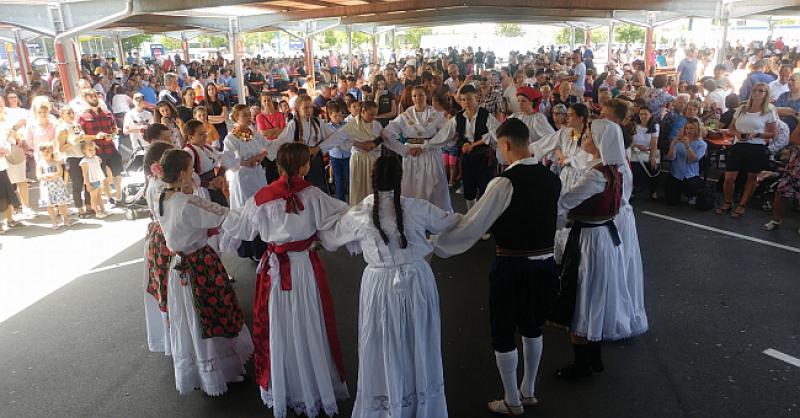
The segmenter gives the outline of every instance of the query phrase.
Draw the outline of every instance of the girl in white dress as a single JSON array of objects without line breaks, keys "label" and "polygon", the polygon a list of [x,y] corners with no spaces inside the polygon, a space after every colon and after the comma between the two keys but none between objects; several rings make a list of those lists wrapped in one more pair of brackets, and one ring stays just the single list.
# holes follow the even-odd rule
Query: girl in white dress
[{"label": "girl in white dress", "polygon": [[[567,110],[567,125],[553,134],[547,136],[538,141],[531,144],[529,148],[535,159],[541,161],[552,158],[553,164],[559,174],[562,186],[560,193],[564,194],[577,184],[583,176],[592,157],[582,149],[582,141],[588,129],[590,112],[588,107],[583,104],[573,104]],[[570,231],[569,227],[564,226],[556,231],[554,250],[555,262],[560,263],[565,245]]]},{"label": "girl in white dress", "polygon": [[263,402],[272,409],[275,417],[285,417],[289,408],[299,415],[305,414],[312,418],[322,412],[330,416],[338,413],[337,400],[349,397],[345,382],[343,360],[336,333],[332,299],[323,265],[313,246],[319,231],[331,228],[348,209],[345,203],[332,197],[302,178],[310,169],[310,150],[305,144],[292,142],[281,147],[276,158],[283,175],[249,199],[239,215],[229,217],[223,226],[223,249],[237,248],[236,239],[250,240],[259,235],[270,244],[257,267],[254,313],[255,373]]},{"label": "girl in white dress", "polygon": [[222,170],[221,163],[221,155],[209,145],[206,142],[208,134],[204,123],[198,120],[192,119],[184,124],[184,135],[187,141],[184,149],[192,154],[194,159],[194,168],[200,182],[200,186],[196,192],[198,195],[223,206],[228,206],[228,202],[223,192],[223,188],[225,180],[224,176],[219,172]]},{"label": "girl in white dress", "polygon": [[426,200],[400,197],[402,166],[397,158],[385,156],[376,160],[373,179],[374,193],[352,208],[336,225],[335,229],[321,233],[323,243],[330,250],[345,244],[354,252],[362,252],[368,265],[363,273],[359,301],[359,358],[358,389],[352,418],[446,418],[447,414],[442,365],[439,299],[435,278],[425,258],[434,249],[426,238],[426,232],[443,233],[458,224],[461,215],[445,212]]},{"label": "girl in white dress", "polygon": [[[228,168],[225,174],[229,187],[229,201],[231,209],[240,209],[244,207],[246,201],[252,197],[258,190],[267,185],[265,170],[261,164],[267,153],[267,149],[271,144],[259,133],[250,128],[251,118],[249,108],[245,105],[235,105],[231,114],[236,123],[234,127],[224,138],[224,152],[222,158],[222,164]],[[243,241],[237,252],[240,257],[258,259],[264,252],[266,245],[260,238],[254,236],[253,240]]]},{"label": "girl in white dress", "polygon": [[443,115],[427,104],[426,90],[422,87],[417,85],[412,91],[412,99],[415,105],[409,108],[389,123],[383,133],[387,140],[404,139],[406,144],[403,156],[403,169],[402,192],[403,196],[423,199],[428,201],[445,211],[451,212],[452,208],[447,180],[441,156],[442,146],[432,146],[429,142],[444,125],[447,121]]},{"label": "girl in white dress", "polygon": [[193,195],[193,157],[183,150],[168,150],[161,158],[162,181],[166,184],[158,196],[157,219],[163,230],[167,246],[175,252],[170,265],[168,283],[169,331],[177,391],[182,395],[198,388],[210,396],[220,395],[227,391],[229,384],[244,381],[245,365],[253,351],[251,338],[235,293],[228,280],[228,276],[218,254],[207,245],[209,229],[219,227],[228,214],[228,209]]},{"label": "girl in white dress", "polygon": [[594,156],[593,163],[579,182],[568,192],[562,195],[559,202],[559,224],[563,226],[568,220],[573,223],[562,261],[562,292],[552,316],[553,322],[569,327],[575,356],[574,363],[556,371],[557,376],[566,379],[580,378],[605,370],[600,355],[600,342],[624,339],[639,334],[639,330],[632,328],[631,318],[635,309],[633,301],[628,289],[625,276],[626,266],[621,238],[614,221],[621,205],[622,183],[619,167],[626,164],[621,130],[617,124],[605,119],[593,121],[590,131],[583,141],[583,149]]},{"label": "girl in white dress", "polygon": [[165,152],[174,148],[173,144],[159,141],[151,144],[144,157],[144,169],[147,176],[147,186],[145,197],[152,221],[148,225],[144,248],[146,261],[144,270],[145,278],[144,304],[148,347],[151,352],[158,352],[171,355],[167,298],[168,279],[172,253],[167,246],[162,229],[157,219],[157,205],[158,197],[165,185],[160,179],[161,171],[158,163]]}]

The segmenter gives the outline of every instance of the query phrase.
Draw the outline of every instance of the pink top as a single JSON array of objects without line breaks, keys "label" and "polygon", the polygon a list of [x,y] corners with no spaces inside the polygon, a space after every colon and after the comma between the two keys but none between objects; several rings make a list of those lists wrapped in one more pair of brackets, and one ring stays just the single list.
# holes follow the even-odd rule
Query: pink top
[{"label": "pink top", "polygon": [[38,147],[44,143],[54,143],[56,138],[55,133],[55,120],[52,118],[48,118],[48,124],[44,127],[42,127],[38,120],[32,121],[27,125],[26,142],[33,151],[38,152]]},{"label": "pink top", "polygon": [[[256,116],[256,125],[258,131],[268,130],[278,128],[285,128],[286,124],[286,121],[283,114],[280,112],[275,112],[271,114],[266,114],[262,112]],[[269,140],[273,140],[277,138],[277,135],[273,135],[275,136],[265,138]]]}]

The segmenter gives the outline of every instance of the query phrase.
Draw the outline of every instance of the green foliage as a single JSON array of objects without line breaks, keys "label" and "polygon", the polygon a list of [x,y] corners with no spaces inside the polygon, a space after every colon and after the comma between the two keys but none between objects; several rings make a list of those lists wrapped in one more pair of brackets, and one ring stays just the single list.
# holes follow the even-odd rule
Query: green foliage
[{"label": "green foliage", "polygon": [[245,49],[250,50],[258,51],[259,47],[259,33],[260,35],[260,46],[269,46],[273,40],[277,37],[277,33],[273,31],[271,32],[258,32],[244,33],[240,36]]},{"label": "green foliage", "polygon": [[159,38],[158,42],[162,44],[166,49],[168,51],[181,50],[182,48],[181,40],[166,36],[161,35]]},{"label": "green foliage", "polygon": [[525,33],[523,29],[517,24],[497,24],[495,29],[495,33],[497,36],[508,37],[522,37]]},{"label": "green foliage", "polygon": [[628,24],[624,24],[616,27],[614,32],[615,42],[620,43],[635,43],[644,42],[646,35],[645,29],[641,27],[634,25]]},{"label": "green foliage", "polygon": [[133,49],[139,49],[144,42],[152,42],[154,36],[150,35],[141,34],[143,35],[137,35],[125,38],[122,39],[122,43],[124,51],[129,51]]},{"label": "green foliage", "polygon": [[204,35],[198,36],[198,40],[204,48],[221,48],[227,46],[228,42],[226,36]]},{"label": "green foliage", "polygon": [[433,33],[431,28],[427,28],[413,27],[415,28],[410,28],[400,35],[398,35],[397,40],[398,44],[415,49],[420,47],[422,35],[429,35]]}]

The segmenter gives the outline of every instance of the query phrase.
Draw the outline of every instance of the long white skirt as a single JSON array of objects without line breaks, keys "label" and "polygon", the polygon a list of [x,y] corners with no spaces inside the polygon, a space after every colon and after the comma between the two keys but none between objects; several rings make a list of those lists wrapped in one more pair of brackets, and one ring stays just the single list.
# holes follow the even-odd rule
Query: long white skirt
[{"label": "long white skirt", "polygon": [[[586,171],[578,169],[568,165],[560,168],[559,177],[561,181],[561,196],[569,191],[578,183]],[[564,250],[566,245],[571,228],[566,227],[557,229],[554,238],[554,258],[556,263],[560,264],[562,259]]]},{"label": "long white skirt", "polygon": [[176,388],[180,394],[185,394],[199,388],[209,395],[214,396],[220,395],[227,391],[227,383],[245,374],[245,365],[253,352],[252,340],[248,328],[244,323],[238,336],[234,338],[215,337],[203,339],[200,321],[195,311],[193,294],[191,285],[180,285],[180,273],[174,269],[176,259],[172,260],[168,284],[168,300],[170,323],[169,327],[176,384]]},{"label": "long white skirt", "polygon": [[441,347],[440,315],[438,293],[434,276],[428,263],[421,260],[398,268],[384,268],[366,267],[362,278],[359,307],[359,348],[358,391],[352,414],[352,418],[447,418],[447,409],[444,388]]},{"label": "long white skirt", "polygon": [[446,176],[441,156],[441,150],[437,148],[423,151],[418,157],[403,157],[402,195],[406,197],[419,198],[430,202],[446,212],[453,212]]},{"label": "long white skirt", "polygon": [[581,257],[578,272],[576,303],[570,331],[591,341],[611,341],[623,339],[635,335],[631,326],[634,307],[632,298],[628,291],[625,274],[626,268],[622,245],[614,246],[610,233],[606,226],[581,229],[580,244]]},{"label": "long white skirt", "polygon": [[372,166],[377,158],[373,152],[359,152],[355,151],[351,154],[350,163],[350,177],[349,200],[350,206],[354,206],[361,202],[365,197],[373,193],[371,182]]},{"label": "long white skirt", "polygon": [[244,207],[245,202],[263,187],[267,185],[265,170],[261,165],[254,167],[240,167],[238,171],[227,170],[225,174],[228,182],[230,195],[230,209],[238,209]]},{"label": "long white skirt", "polygon": [[270,275],[272,279],[269,298],[270,350],[270,381],[269,390],[260,389],[262,400],[268,407],[272,408],[275,418],[285,417],[289,407],[298,415],[303,414],[313,417],[324,411],[330,417],[338,412],[337,400],[349,398],[347,386],[337,371],[327,334],[319,292],[308,252],[289,252],[293,288],[288,291],[281,290],[279,264],[274,253],[270,258]]},{"label": "long white skirt", "polygon": [[168,314],[160,310],[158,303],[154,297],[148,293],[144,291],[144,302],[146,326],[148,347],[151,352],[157,352],[166,354],[168,356],[172,354],[171,350],[169,324]]},{"label": "long white skirt", "polygon": [[648,327],[648,322],[644,303],[643,272],[638,236],[633,209],[630,205],[625,205],[620,210],[614,221],[618,229],[622,242],[623,253],[626,264],[625,275],[627,288],[633,303],[633,310],[631,314],[631,321],[630,328],[633,335],[638,335],[647,331]]}]

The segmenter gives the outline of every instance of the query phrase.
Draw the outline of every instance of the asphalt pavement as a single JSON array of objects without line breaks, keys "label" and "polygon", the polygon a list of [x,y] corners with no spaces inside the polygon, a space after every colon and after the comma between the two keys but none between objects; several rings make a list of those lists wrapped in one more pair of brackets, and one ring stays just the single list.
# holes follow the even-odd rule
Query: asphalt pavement
[{"label": "asphalt pavement", "polygon": [[[800,366],[762,353],[770,349],[800,358],[800,234],[800,215],[792,213],[779,231],[763,232],[759,228],[768,215],[753,208],[740,220],[652,202],[636,202],[638,227],[645,273],[646,302],[650,331],[630,341],[604,344],[606,371],[578,383],[559,382],[551,373],[572,359],[566,333],[547,327],[537,392],[541,405],[527,410],[525,417],[800,417]],[[42,216],[0,238],[0,297],[8,315],[0,316],[0,417],[271,417],[270,411],[262,405],[249,368],[250,381],[233,386],[225,396],[210,399],[197,392],[182,397],[175,391],[171,358],[147,351],[143,311],[143,265],[141,260],[146,221],[127,221],[119,214],[106,221],[88,221],[73,230],[49,232],[47,218]],[[484,405],[502,394],[490,344],[487,305],[487,277],[493,253],[492,241],[479,243],[465,255],[445,260],[432,259],[440,293],[445,387],[450,417],[491,417]],[[341,251],[322,255],[329,276],[351,395],[357,387],[357,321],[359,281],[364,262]],[[251,326],[255,263],[226,255],[225,264],[237,280],[234,285]],[[349,416],[352,400],[340,403],[340,416]]]}]

